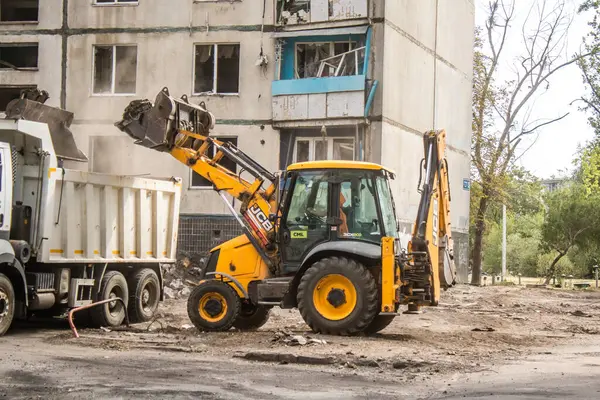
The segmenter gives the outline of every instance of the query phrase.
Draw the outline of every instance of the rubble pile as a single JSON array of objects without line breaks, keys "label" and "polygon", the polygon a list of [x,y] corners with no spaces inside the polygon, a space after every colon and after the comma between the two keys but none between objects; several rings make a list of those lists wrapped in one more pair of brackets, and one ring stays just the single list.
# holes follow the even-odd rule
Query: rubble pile
[{"label": "rubble pile", "polygon": [[163,276],[164,280],[164,293],[166,299],[172,299],[185,298],[189,295],[194,284],[198,282],[202,274],[205,264],[206,259],[203,257],[183,255],[178,260],[176,264],[166,264],[162,265]]}]

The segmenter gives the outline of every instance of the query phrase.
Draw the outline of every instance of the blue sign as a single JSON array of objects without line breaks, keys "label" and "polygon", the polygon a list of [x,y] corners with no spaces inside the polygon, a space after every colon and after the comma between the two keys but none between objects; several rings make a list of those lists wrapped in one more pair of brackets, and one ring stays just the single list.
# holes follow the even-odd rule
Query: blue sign
[{"label": "blue sign", "polygon": [[470,179],[463,179],[463,188],[464,190],[469,191],[470,189]]}]

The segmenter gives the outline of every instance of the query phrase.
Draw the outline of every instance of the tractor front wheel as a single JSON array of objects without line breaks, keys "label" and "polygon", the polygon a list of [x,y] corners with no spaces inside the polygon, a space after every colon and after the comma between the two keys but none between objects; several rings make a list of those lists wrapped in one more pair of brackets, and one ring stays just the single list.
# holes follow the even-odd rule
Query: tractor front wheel
[{"label": "tractor front wheel", "polygon": [[297,293],[298,308],[303,318],[313,331],[319,333],[339,335],[352,335],[363,331],[370,325],[378,312],[378,295],[377,284],[371,273],[360,263],[354,260],[343,257],[329,257],[318,261],[309,268],[301,278]]},{"label": "tractor front wheel", "polygon": [[200,331],[227,331],[232,327],[240,312],[241,304],[240,298],[234,289],[226,283],[215,280],[209,280],[203,282],[192,291],[188,299],[187,309],[190,320]]}]

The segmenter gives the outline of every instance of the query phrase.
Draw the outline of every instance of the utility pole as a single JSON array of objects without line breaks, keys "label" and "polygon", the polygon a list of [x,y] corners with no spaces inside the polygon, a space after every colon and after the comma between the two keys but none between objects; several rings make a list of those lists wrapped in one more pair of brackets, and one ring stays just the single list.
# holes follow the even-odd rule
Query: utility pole
[{"label": "utility pole", "polygon": [[502,208],[503,212],[503,222],[502,245],[502,270],[501,279],[504,283],[506,277],[506,273],[507,253],[506,255],[507,249],[507,239],[506,216],[506,206],[504,203]]}]

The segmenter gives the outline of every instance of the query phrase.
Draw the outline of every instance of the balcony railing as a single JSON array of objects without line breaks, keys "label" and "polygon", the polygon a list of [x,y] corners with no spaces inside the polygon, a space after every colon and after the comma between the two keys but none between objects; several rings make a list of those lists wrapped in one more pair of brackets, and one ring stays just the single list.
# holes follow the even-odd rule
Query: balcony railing
[{"label": "balcony railing", "polygon": [[[316,77],[335,76],[335,77],[342,76],[358,75],[362,73],[362,65],[364,62],[364,54],[366,47],[364,46],[359,48],[355,49],[321,60]],[[327,75],[323,74],[327,71]]]}]

